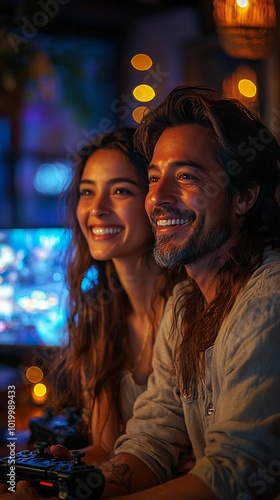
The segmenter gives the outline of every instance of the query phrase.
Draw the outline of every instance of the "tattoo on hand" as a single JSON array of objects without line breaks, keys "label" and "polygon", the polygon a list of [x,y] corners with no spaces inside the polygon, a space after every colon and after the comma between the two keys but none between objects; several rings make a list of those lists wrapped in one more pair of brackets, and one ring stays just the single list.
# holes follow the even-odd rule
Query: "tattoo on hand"
[{"label": "tattoo on hand", "polygon": [[111,463],[109,467],[106,467],[106,471],[109,472],[112,476],[106,479],[108,483],[123,486],[126,488],[127,492],[131,492],[132,480],[132,473],[131,473],[129,465],[127,464]]}]

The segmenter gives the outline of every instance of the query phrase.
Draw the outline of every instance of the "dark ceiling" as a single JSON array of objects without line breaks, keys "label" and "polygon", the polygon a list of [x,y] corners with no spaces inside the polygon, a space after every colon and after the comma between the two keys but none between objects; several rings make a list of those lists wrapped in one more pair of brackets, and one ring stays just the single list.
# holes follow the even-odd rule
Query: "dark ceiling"
[{"label": "dark ceiling", "polygon": [[95,34],[106,36],[123,35],[129,27],[133,26],[134,21],[148,16],[152,16],[178,7],[186,6],[191,7],[199,12],[204,31],[212,30],[213,26],[212,18],[211,14],[212,10],[212,0],[93,0],[49,0],[41,0],[41,3],[36,0],[1,0],[0,19],[0,25],[7,30],[12,30],[21,29],[23,17],[32,20],[42,8],[42,4],[56,5],[56,14],[49,14],[49,22],[43,27],[43,31],[59,31],[60,34],[66,34],[74,29],[78,32],[84,32],[87,34],[94,29]]}]

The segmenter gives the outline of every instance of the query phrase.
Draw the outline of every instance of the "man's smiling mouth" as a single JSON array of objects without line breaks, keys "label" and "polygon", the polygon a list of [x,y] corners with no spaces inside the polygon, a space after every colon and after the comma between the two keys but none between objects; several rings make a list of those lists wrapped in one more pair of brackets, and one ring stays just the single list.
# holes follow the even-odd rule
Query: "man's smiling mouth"
[{"label": "man's smiling mouth", "polygon": [[177,218],[174,218],[170,219],[160,219],[156,220],[156,225],[162,227],[171,226],[175,226],[180,225],[187,224],[191,222],[190,219]]}]

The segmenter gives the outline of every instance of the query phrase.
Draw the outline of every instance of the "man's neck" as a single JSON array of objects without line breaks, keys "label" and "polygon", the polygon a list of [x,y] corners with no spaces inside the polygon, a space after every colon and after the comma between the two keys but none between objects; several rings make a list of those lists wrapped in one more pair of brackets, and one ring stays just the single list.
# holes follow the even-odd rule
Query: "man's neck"
[{"label": "man's neck", "polygon": [[185,265],[188,276],[194,280],[200,289],[204,297],[207,304],[211,302],[215,299],[217,291],[217,275],[218,271],[222,268],[225,262],[225,258],[228,248],[233,245],[231,241],[221,247],[212,253],[208,254],[191,264]]},{"label": "man's neck", "polygon": [[208,305],[215,298],[216,294],[216,277],[217,269],[204,270],[199,266],[192,264],[185,267],[188,275],[194,280],[200,289]]}]

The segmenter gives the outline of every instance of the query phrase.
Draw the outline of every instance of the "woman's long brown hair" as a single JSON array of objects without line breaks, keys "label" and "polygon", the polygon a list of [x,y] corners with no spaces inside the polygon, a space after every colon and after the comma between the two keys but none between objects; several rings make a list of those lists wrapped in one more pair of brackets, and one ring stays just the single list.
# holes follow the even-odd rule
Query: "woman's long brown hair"
[{"label": "woman's long brown hair", "polygon": [[[52,372],[51,394],[49,402],[57,411],[66,406],[73,406],[82,413],[86,408],[85,427],[90,430],[92,412],[95,405],[99,408],[99,432],[93,438],[93,444],[101,444],[102,432],[112,403],[117,412],[120,424],[122,426],[119,402],[119,375],[121,370],[128,367],[129,363],[127,350],[128,340],[127,318],[131,309],[129,299],[122,287],[112,261],[97,261],[92,258],[76,217],[76,209],[79,198],[79,184],[85,164],[90,155],[98,149],[115,149],[122,152],[130,161],[136,170],[143,195],[143,203],[148,190],[147,165],[142,155],[135,151],[132,140],[135,129],[129,127],[107,134],[85,146],[79,153],[73,168],[72,180],[67,190],[65,203],[67,219],[66,226],[72,230],[72,236],[67,255],[67,283],[69,291],[67,326],[69,341],[68,347],[60,352],[57,365]],[[162,270],[157,280],[154,299],[160,294],[167,300],[175,283],[179,280],[178,270]],[[146,250],[143,259],[150,259],[154,241],[151,229],[151,244]],[[152,312],[156,313],[152,301]]]}]

